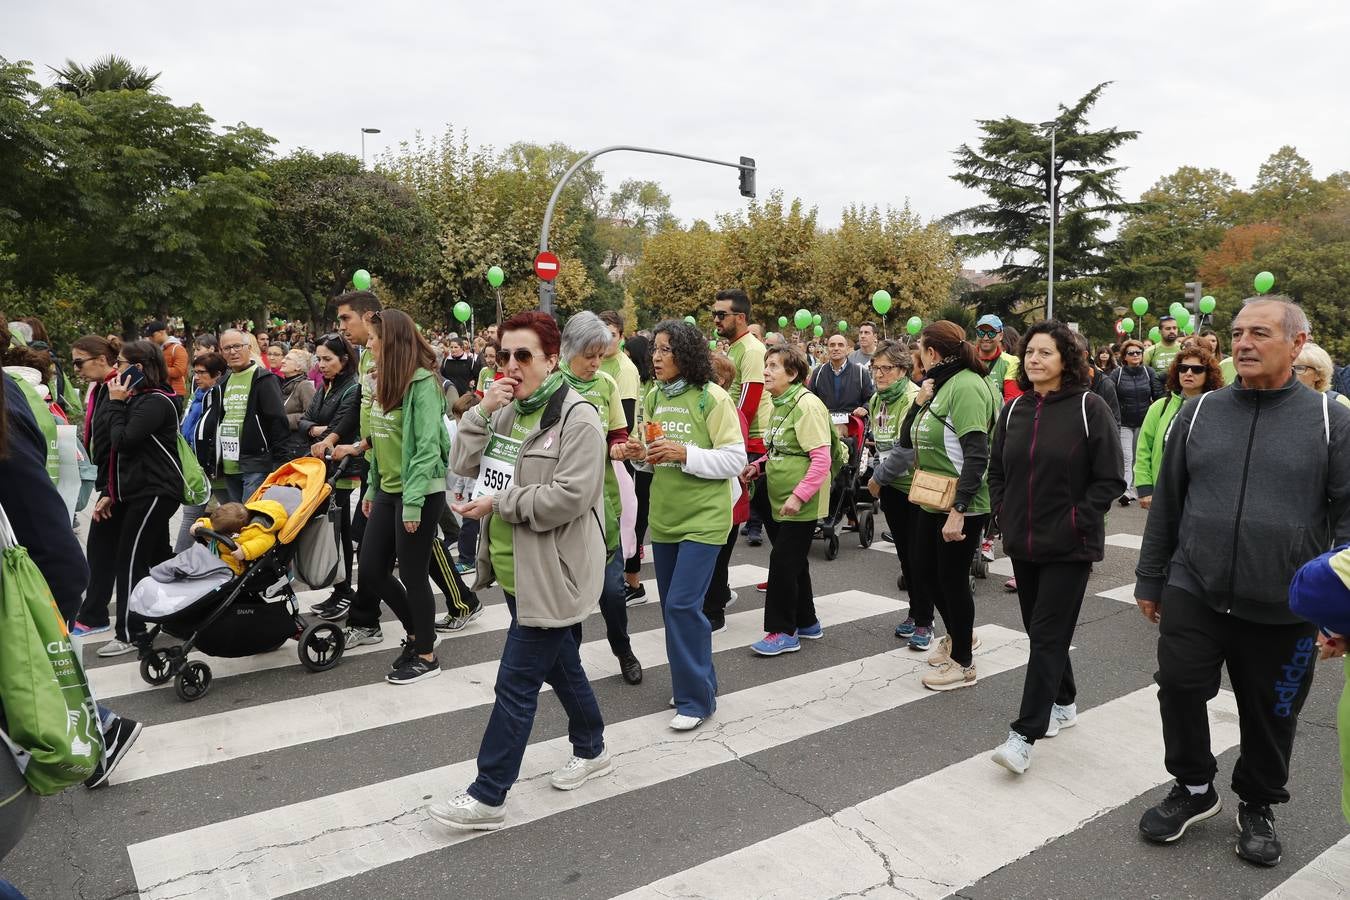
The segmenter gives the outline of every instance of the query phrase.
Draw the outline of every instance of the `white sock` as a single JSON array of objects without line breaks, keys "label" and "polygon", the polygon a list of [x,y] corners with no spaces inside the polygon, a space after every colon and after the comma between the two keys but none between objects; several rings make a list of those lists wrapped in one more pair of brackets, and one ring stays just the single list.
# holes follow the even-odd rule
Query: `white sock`
[{"label": "white sock", "polygon": [[1206,784],[1204,785],[1184,785],[1192,796],[1197,796],[1202,795],[1208,792],[1210,786]]}]

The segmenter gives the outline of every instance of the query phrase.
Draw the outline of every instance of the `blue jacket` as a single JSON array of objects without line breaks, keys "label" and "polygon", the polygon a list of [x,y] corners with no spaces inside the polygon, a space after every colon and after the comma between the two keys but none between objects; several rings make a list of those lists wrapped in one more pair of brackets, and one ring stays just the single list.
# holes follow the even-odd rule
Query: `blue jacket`
[{"label": "blue jacket", "polygon": [[203,399],[206,393],[204,389],[197,388],[194,392],[187,411],[180,426],[180,431],[190,446],[195,448],[196,426],[203,412]]}]

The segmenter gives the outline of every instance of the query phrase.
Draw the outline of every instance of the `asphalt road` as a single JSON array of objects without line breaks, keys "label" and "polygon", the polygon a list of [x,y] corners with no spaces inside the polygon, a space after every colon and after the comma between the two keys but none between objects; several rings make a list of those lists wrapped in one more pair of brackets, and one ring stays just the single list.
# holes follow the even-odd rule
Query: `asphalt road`
[{"label": "asphalt road", "polygon": [[536,898],[682,897],[1244,898],[1341,896],[1350,853],[1341,812],[1335,709],[1342,683],[1340,663],[1322,663],[1300,723],[1287,805],[1275,811],[1285,859],[1277,869],[1256,869],[1234,855],[1236,799],[1227,787],[1238,740],[1230,697],[1222,693],[1211,710],[1225,810],[1171,846],[1149,846],[1136,835],[1137,818],[1168,789],[1153,687],[1156,633],[1131,604],[1098,593],[1128,596],[1135,558],[1128,536],[1142,533],[1145,512],[1115,508],[1107,524],[1113,543],[1092,577],[1074,641],[1081,724],[1037,745],[1030,772],[1018,780],[989,762],[1018,706],[1027,651],[1016,602],[995,574],[977,584],[980,683],[971,689],[936,695],[916,686],[925,667],[891,635],[902,603],[894,555],[845,539],[839,558],[828,563],[818,542],[810,560],[826,636],[793,655],[761,660],[745,648],[759,634],[762,597],[752,586],[768,563],[768,548],[739,547],[732,564],[739,599],[714,647],[721,695],[718,713],[698,731],[680,735],[667,729],[669,681],[657,602],[630,609],[630,628],[648,673],[642,685],[630,688],[618,676],[598,615],[586,623],[587,662],[606,719],[615,772],[566,794],[547,787],[547,772],[567,759],[566,721],[556,700],[544,693],[521,778],[510,798],[503,832],[465,837],[429,822],[422,807],[467,785],[487,716],[503,631],[501,591],[487,591],[485,618],[440,646],[444,677],[398,689],[380,680],[398,643],[349,657],[327,674],[303,672],[289,647],[271,657],[226,663],[205,698],[185,705],[170,688],[143,690],[127,657],[101,661],[85,650],[92,681],[108,705],[148,727],[107,788],[71,791],[47,801],[23,843],[3,863],[4,874],[31,898],[401,897]]}]

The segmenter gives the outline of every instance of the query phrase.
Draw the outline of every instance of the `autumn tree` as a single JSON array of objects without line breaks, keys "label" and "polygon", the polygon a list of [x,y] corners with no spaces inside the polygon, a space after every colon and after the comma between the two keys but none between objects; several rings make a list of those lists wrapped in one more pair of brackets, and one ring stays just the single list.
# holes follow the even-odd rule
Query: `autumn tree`
[{"label": "autumn tree", "polygon": [[628,286],[634,297],[639,325],[650,325],[664,318],[679,318],[711,307],[711,299],[719,288],[719,263],[723,253],[724,237],[705,222],[697,221],[688,229],[669,227],[648,238],[644,245],[641,259],[629,275]]}]

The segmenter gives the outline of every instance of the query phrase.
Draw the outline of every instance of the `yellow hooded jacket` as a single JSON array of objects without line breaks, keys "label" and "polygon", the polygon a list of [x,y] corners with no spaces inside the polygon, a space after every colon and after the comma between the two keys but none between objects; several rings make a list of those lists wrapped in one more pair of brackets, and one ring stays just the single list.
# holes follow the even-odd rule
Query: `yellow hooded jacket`
[{"label": "yellow hooded jacket", "polygon": [[[277,536],[289,518],[285,508],[280,502],[263,498],[246,504],[246,508],[254,514],[233,541],[244,551],[244,561],[235,558],[232,551],[223,544],[216,541],[215,551],[236,575],[244,573],[245,562],[257,559],[277,543]],[[209,529],[211,525],[209,517],[203,517],[195,523]]]}]

